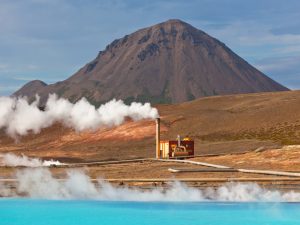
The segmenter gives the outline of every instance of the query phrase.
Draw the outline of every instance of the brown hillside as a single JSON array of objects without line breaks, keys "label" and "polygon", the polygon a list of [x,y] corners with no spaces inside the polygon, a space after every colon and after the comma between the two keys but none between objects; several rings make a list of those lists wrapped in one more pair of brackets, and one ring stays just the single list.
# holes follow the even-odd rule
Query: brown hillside
[{"label": "brown hillside", "polygon": [[[175,138],[177,134],[188,135],[196,140],[196,154],[208,154],[240,152],[254,150],[260,147],[271,147],[283,145],[300,144],[300,91],[292,91],[288,92],[268,93],[210,97],[175,105],[157,105],[162,118],[162,138]],[[2,132],[0,140],[0,152],[7,152],[24,153],[30,156],[37,156],[45,158],[58,158],[68,161],[88,161],[125,158],[154,157],[155,144],[155,125],[154,121],[129,122],[112,129],[100,130],[93,133],[76,133],[57,124],[44,130],[39,135],[30,135],[22,138],[17,142],[9,138]]]}]

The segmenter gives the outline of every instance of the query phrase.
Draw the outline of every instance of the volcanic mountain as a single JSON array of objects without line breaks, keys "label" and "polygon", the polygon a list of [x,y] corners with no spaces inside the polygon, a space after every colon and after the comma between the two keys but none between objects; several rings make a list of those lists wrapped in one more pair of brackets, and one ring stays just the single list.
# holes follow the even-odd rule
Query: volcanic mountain
[{"label": "volcanic mountain", "polygon": [[127,103],[134,101],[157,103],[179,103],[206,96],[262,92],[284,91],[288,89],[274,81],[249,64],[229,49],[226,45],[202,31],[180,20],[168,20],[168,21],[146,28],[137,31],[114,41],[106,47],[104,51],[100,51],[95,59],[83,67],[71,77],[63,81],[48,85],[40,81],[31,81],[14,94],[16,96],[25,95],[32,99],[38,93],[44,102],[49,93],[55,93],[60,96],[67,98],[73,102],[83,97],[87,98],[91,103],[98,104],[105,102],[113,98],[122,99]]}]

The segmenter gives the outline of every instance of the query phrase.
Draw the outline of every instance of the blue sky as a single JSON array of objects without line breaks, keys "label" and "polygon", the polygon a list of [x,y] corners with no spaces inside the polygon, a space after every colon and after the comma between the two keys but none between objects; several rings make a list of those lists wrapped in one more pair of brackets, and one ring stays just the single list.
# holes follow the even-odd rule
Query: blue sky
[{"label": "blue sky", "polygon": [[69,0],[0,0],[0,95],[8,95],[30,80],[39,79],[49,83],[53,83],[67,78],[92,59],[114,39],[119,38],[136,30],[151,25],[173,18],[181,19],[217,38],[228,46],[240,56],[272,78],[292,89],[300,89],[300,1],[295,0],[184,0]]}]

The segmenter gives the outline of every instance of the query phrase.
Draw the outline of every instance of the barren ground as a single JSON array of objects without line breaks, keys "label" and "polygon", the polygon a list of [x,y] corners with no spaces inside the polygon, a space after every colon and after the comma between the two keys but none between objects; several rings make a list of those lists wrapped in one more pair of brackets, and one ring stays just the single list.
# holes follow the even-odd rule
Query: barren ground
[{"label": "barren ground", "polygon": [[[196,155],[201,155],[191,160],[227,165],[236,168],[259,169],[270,169],[284,171],[300,171],[300,143],[300,91],[290,91],[289,92],[210,97],[175,105],[157,105],[162,119],[162,139],[176,138],[176,134],[187,135],[195,140]],[[3,130],[0,135],[0,153],[9,152],[47,159],[57,159],[63,162],[86,162],[155,157],[155,121],[142,121],[136,122],[128,121],[119,127],[102,129],[96,132],[77,133],[58,124],[44,130],[39,134],[33,134],[14,140],[6,136]],[[174,174],[169,172],[167,168],[199,168],[199,166],[174,163],[154,162],[143,162],[139,163],[116,164],[99,166],[86,167],[87,173],[93,177],[116,178],[195,178],[250,177],[272,177],[267,175],[244,174],[235,172],[217,173],[194,172]],[[0,177],[13,177],[15,168],[1,168],[0,169]],[[51,168],[55,175],[63,176],[65,168]]]}]

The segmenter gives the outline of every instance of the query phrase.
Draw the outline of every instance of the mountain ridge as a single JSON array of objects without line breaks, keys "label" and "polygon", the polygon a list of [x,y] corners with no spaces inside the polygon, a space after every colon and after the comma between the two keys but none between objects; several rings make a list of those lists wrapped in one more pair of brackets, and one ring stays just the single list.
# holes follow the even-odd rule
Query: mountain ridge
[{"label": "mountain ridge", "polygon": [[232,51],[225,44],[202,31],[180,20],[172,19],[165,22],[141,29],[112,42],[102,51],[100,51],[95,59],[88,63],[66,80],[49,85],[39,84],[30,82],[13,94],[16,96],[25,95],[32,99],[37,94],[41,95],[42,102],[46,100],[49,93],[55,93],[61,97],[65,97],[74,102],[85,96],[91,103],[100,104],[114,98],[121,99],[128,103],[135,101],[158,103],[179,103],[207,96],[234,94],[263,92],[284,91],[288,89],[266,76]]}]

